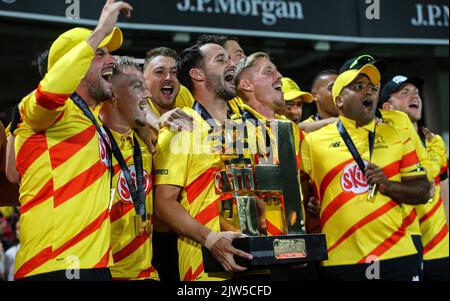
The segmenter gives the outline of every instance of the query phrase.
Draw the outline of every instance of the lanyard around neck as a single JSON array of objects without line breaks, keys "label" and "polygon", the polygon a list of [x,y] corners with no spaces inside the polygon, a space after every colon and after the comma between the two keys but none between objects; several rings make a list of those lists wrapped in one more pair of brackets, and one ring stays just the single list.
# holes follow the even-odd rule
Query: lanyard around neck
[{"label": "lanyard around neck", "polygon": [[[361,156],[353,142],[353,141],[348,133],[341,120],[339,120],[337,124],[337,127],[339,132],[347,147],[363,174],[365,174],[365,168],[366,166],[364,162],[361,157]],[[370,161],[372,160],[373,151],[374,147],[375,139],[375,131],[371,132],[370,130],[368,136],[369,143]]]}]

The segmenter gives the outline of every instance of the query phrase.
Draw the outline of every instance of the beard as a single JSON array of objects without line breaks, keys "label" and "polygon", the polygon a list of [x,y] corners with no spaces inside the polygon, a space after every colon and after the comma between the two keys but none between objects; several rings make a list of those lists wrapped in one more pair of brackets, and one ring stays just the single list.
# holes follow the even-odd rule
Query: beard
[{"label": "beard", "polygon": [[223,84],[222,83],[221,76],[211,73],[206,72],[206,84],[209,90],[212,91],[221,98],[226,101],[233,99],[236,95],[236,89],[228,88]]},{"label": "beard", "polygon": [[92,79],[87,81],[87,89],[90,97],[98,103],[104,102],[111,99],[113,95],[112,96],[112,91],[110,87],[106,86],[103,79],[100,74],[99,75]]}]

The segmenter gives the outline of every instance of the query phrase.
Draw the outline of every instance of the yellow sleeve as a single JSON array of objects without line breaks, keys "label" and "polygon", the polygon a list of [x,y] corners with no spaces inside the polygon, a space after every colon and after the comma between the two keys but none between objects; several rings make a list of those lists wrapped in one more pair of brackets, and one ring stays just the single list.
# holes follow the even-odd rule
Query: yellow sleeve
[{"label": "yellow sleeve", "polygon": [[439,167],[439,175],[441,180],[444,180],[448,178],[448,174],[447,176],[448,170],[448,156],[446,147],[445,143],[443,139],[440,135],[434,135],[433,139],[429,145],[429,148],[441,159]]},{"label": "yellow sleeve", "polygon": [[311,135],[309,135],[305,137],[301,143],[301,152],[300,150],[301,158],[301,170],[307,174],[311,177],[312,170],[311,153],[310,151]]},{"label": "yellow sleeve", "polygon": [[421,163],[422,163],[419,159],[417,153],[417,149],[414,144],[409,133],[399,130],[397,130],[402,142],[403,146],[403,150],[402,157],[400,161],[400,173],[402,178],[410,177],[415,176],[422,176],[420,175],[426,176],[426,172],[423,167]]},{"label": "yellow sleeve", "polygon": [[52,126],[57,120],[64,110],[66,101],[76,89],[81,81],[85,76],[95,55],[93,48],[87,42],[83,41],[63,56],[48,72],[35,91],[24,98],[21,103],[19,109],[21,113],[23,121],[35,131],[42,131]]},{"label": "yellow sleeve", "polygon": [[191,140],[191,132],[187,131],[178,132],[174,132],[164,127],[160,132],[158,138],[155,155],[153,157],[153,165],[154,181],[155,185],[174,185],[182,187],[185,187],[188,173],[189,161],[189,155]]},{"label": "yellow sleeve", "polygon": [[176,101],[176,107],[182,108],[187,107],[192,108],[195,100],[191,93],[185,86],[181,85],[180,86],[180,90],[177,96]]},{"label": "yellow sleeve", "polygon": [[423,145],[417,132],[413,126],[412,125],[408,128],[412,141],[413,147],[415,147],[417,154],[418,159],[420,163],[425,170],[427,175],[427,177],[430,181],[436,177],[439,173],[439,168],[436,167],[432,162],[429,157],[428,153],[426,149]]}]

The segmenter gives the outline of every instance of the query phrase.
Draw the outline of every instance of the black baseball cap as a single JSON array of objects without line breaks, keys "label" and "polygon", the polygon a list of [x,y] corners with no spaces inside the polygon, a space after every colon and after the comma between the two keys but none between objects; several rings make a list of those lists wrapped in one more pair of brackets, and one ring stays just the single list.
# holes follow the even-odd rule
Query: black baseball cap
[{"label": "black baseball cap", "polygon": [[401,75],[396,75],[390,80],[385,84],[381,91],[380,96],[380,103],[383,103],[389,99],[392,94],[400,90],[402,86],[408,83],[410,83],[417,87],[420,91],[421,90],[424,84],[424,80],[422,78],[414,76],[410,77],[408,77]]},{"label": "black baseball cap", "polygon": [[361,68],[365,65],[367,64],[371,64],[375,66],[379,71],[382,75],[387,69],[387,64],[384,60],[380,59],[376,59],[372,56],[368,54],[364,54],[357,57],[354,57],[348,60],[340,67],[339,72],[340,73],[342,73],[348,70],[356,69],[360,69]]}]

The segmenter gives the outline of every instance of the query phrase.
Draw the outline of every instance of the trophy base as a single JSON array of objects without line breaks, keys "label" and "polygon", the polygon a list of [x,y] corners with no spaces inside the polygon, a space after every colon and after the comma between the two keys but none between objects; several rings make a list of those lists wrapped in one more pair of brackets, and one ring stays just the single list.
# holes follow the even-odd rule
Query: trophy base
[{"label": "trophy base", "polygon": [[[232,244],[235,248],[240,249],[248,253],[253,255],[253,260],[248,260],[238,256],[234,256],[235,261],[238,265],[249,268],[262,268],[277,265],[292,265],[313,262],[323,261],[328,259],[326,241],[324,234],[297,234],[295,235],[271,236],[251,236],[242,238],[234,239]],[[207,248],[202,247],[202,252],[205,272],[209,273],[224,272],[222,265],[218,262]]]}]

